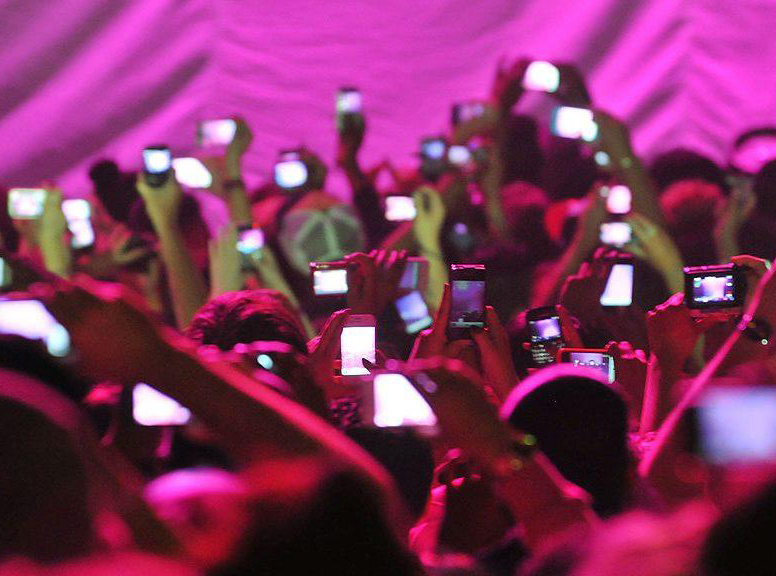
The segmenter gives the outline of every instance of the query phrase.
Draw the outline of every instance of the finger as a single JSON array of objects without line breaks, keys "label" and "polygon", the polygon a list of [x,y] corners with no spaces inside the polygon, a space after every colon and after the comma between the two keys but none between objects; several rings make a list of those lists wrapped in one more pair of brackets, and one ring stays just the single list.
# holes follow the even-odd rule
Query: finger
[{"label": "finger", "polygon": [[434,318],[434,323],[432,329],[433,332],[441,331],[443,334],[446,329],[449,319],[451,300],[451,288],[449,282],[445,283],[442,298]]},{"label": "finger", "polygon": [[321,331],[318,344],[316,348],[316,354],[319,351],[327,357],[335,357],[339,351],[340,338],[344,326],[350,313],[350,309],[346,308],[335,312],[331,315]]},{"label": "finger", "polygon": [[511,354],[511,348],[509,344],[509,337],[493,306],[486,306],[485,313],[486,324],[492,341],[498,350],[500,354]]}]

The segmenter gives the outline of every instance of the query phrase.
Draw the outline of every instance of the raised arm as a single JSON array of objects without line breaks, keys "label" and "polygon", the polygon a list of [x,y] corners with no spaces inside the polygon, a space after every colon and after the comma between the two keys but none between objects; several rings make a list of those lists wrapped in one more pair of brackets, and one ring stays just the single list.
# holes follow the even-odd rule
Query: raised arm
[{"label": "raised arm", "polygon": [[148,214],[158,237],[161,256],[165,266],[172,297],[174,312],[178,328],[182,330],[187,327],[198,310],[207,301],[207,292],[204,281],[186,245],[179,223],[178,215],[182,197],[182,192],[172,172],[165,183],[159,187],[150,187],[142,174],[138,176],[137,189],[143,199]]}]

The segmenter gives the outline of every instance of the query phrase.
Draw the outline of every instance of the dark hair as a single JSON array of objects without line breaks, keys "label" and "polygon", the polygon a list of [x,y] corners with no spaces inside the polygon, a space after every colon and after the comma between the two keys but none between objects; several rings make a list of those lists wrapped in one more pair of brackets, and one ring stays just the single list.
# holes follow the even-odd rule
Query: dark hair
[{"label": "dark hair", "polygon": [[267,575],[305,576],[312,573],[340,574],[345,575],[406,576],[422,573],[416,561],[395,535],[383,514],[377,496],[362,478],[349,471],[327,469],[311,464],[286,466],[285,473],[272,467],[257,473],[263,480],[254,497],[253,521],[234,557],[226,565],[211,571],[212,576]]},{"label": "dark hair", "polygon": [[434,461],[431,446],[411,430],[402,428],[392,430],[388,429],[358,427],[347,430],[346,434],[374,457],[391,475],[410,512],[416,520],[420,518],[425,508],[430,492],[434,471]]},{"label": "dark hair", "polygon": [[117,164],[112,160],[100,160],[92,165],[89,171],[89,176],[94,186],[94,192],[108,213],[115,221],[124,223],[128,222],[132,206],[140,198],[135,186],[135,175],[121,173]]},{"label": "dark hair", "polygon": [[247,290],[243,291],[224,293],[208,302],[197,312],[188,330],[189,336],[200,344],[207,345],[214,345],[223,350],[230,350],[238,343],[249,344],[256,341],[270,341],[285,342],[304,355],[308,354],[304,330],[298,317],[293,312],[290,304],[281,293],[270,290]]},{"label": "dark hair", "polygon": [[764,212],[766,216],[776,217],[776,159],[771,161],[762,166],[754,178],[753,187],[753,191],[757,199],[757,213]]},{"label": "dark hair", "polygon": [[534,118],[526,115],[511,115],[506,119],[505,128],[505,139],[502,154],[502,159],[504,170],[502,185],[517,181],[529,182],[535,185],[540,185],[544,159],[544,155],[539,140],[538,124]]},{"label": "dark hair", "polygon": [[659,193],[661,193],[672,184],[681,180],[701,180],[718,185],[724,192],[728,193],[728,186],[726,182],[724,171],[711,159],[695,151],[684,148],[675,148],[656,157],[651,164],[649,171]]},{"label": "dark hair", "polygon": [[749,576],[768,576],[774,573],[773,558],[773,535],[776,531],[776,484],[772,484],[757,496],[734,509],[720,520],[710,531],[705,544],[701,559],[702,575],[707,576],[730,576],[742,574]]},{"label": "dark hair", "polygon": [[0,187],[0,246],[10,253],[16,252],[18,249],[20,238],[19,234],[13,225],[12,220],[6,208],[8,195],[8,190]]},{"label": "dark hair", "polygon": [[630,461],[627,445],[627,409],[625,401],[617,388],[605,382],[604,377],[591,370],[559,365],[538,371],[517,386],[502,407],[502,416],[515,428],[536,437],[538,447],[552,462],[566,479],[586,490],[593,497],[593,507],[601,516],[609,516],[622,511],[626,503],[628,488],[628,469]]}]

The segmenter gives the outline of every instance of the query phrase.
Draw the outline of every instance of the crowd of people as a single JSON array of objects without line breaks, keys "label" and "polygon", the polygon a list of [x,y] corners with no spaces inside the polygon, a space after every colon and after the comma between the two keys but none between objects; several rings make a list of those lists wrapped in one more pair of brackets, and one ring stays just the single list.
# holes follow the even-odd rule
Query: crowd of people
[{"label": "crowd of people", "polygon": [[[388,161],[367,169],[358,161],[370,115],[357,108],[338,111],[336,168],[348,177],[351,202],[326,193],[327,166],[308,148],[281,152],[275,179],[249,190],[242,177],[243,158],[259,145],[246,122],[235,116],[228,142],[198,151],[210,181],[202,188],[180,184],[175,168],[153,164],[164,146],[145,149],[145,168],[135,174],[107,159],[92,166],[89,195],[44,183],[38,190],[2,190],[9,207],[0,217],[0,575],[112,574],[572,575],[717,576],[773,573],[768,541],[776,516],[776,361],[772,331],[776,323],[776,278],[771,268],[776,236],[776,160],[724,168],[692,150],[668,149],[647,166],[634,151],[626,124],[594,106],[581,74],[573,66],[554,64],[557,84],[543,89],[563,106],[587,112],[594,130],[563,138],[546,130],[544,122],[515,112],[531,60],[499,63],[488,101],[461,103],[443,136],[422,140],[417,169],[396,168]],[[77,194],[90,201],[74,221],[65,204]],[[386,218],[387,197],[399,197],[404,216]],[[94,237],[79,241],[86,218]]]}]

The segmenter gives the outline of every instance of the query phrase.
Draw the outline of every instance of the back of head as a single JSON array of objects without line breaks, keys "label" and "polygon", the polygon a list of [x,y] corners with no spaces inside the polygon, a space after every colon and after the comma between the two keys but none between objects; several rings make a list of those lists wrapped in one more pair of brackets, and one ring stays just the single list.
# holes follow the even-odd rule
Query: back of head
[{"label": "back of head", "polygon": [[376,459],[391,475],[413,518],[418,519],[423,513],[429,496],[434,474],[434,461],[431,445],[411,430],[401,428],[394,430],[379,428],[350,428],[346,434]]},{"label": "back of head", "polygon": [[776,484],[772,484],[755,498],[734,509],[720,520],[711,530],[705,544],[701,563],[704,576],[730,576],[744,574],[748,576],[764,576],[773,574],[776,569],[773,558],[773,535],[776,531]]},{"label": "back of head", "polygon": [[722,189],[717,185],[702,179],[676,181],[666,189],[660,199],[660,204],[666,220],[668,230],[675,240],[685,262],[689,265],[700,265],[707,264],[716,260],[714,245],[710,240],[710,232],[715,226],[718,211],[724,200]]},{"label": "back of head", "polygon": [[776,218],[776,160],[772,160],[764,165],[756,175],[753,184],[753,190],[757,199],[757,213],[764,213],[768,216]]},{"label": "back of head", "polygon": [[502,407],[502,417],[518,430],[535,436],[539,448],[552,462],[565,478],[584,489],[592,496],[594,509],[601,515],[610,515],[621,511],[626,502],[629,459],[627,444],[627,408],[621,393],[597,371],[566,365],[559,365],[537,371],[514,389]]},{"label": "back of head", "polygon": [[713,160],[694,151],[683,148],[675,148],[656,157],[650,167],[650,174],[657,188],[659,194],[663,193],[667,188],[676,182],[683,180],[699,180],[719,186],[724,191],[728,190],[724,172]]},{"label": "back of head", "polygon": [[18,554],[42,562],[53,562],[85,554],[94,543],[94,536],[87,467],[75,436],[78,420],[76,407],[66,399],[32,378],[17,372],[0,369],[0,499],[0,559]]},{"label": "back of head", "polygon": [[117,164],[111,160],[100,160],[90,167],[89,176],[93,183],[95,194],[113,220],[124,223],[128,222],[132,206],[139,198],[135,185],[133,174],[125,174],[121,173]]},{"label": "back of head", "polygon": [[366,245],[366,238],[360,220],[352,208],[321,192],[312,192],[304,197],[283,215],[278,239],[285,258],[297,273],[308,275],[309,263],[316,261],[327,262],[339,260],[348,254],[362,251]]},{"label": "back of head", "polygon": [[256,341],[273,341],[287,343],[302,355],[307,355],[307,346],[302,325],[292,306],[281,293],[270,290],[241,291],[225,293],[211,300],[200,309],[192,321],[188,331],[190,337],[202,345],[213,345],[223,350],[231,350],[238,343],[249,344]]},{"label": "back of head", "polygon": [[541,181],[541,177],[544,158],[539,139],[538,125],[535,119],[526,115],[510,115],[506,122],[506,134],[503,152],[504,174],[503,182],[508,183],[519,181],[529,182],[537,186]]},{"label": "back of head", "polygon": [[230,562],[211,573],[217,576],[236,576],[241,574],[304,576],[312,573],[400,576],[418,573],[415,562],[398,539],[383,515],[379,499],[368,485],[358,476],[315,458],[266,462],[249,471],[253,490],[253,523],[242,541],[243,546]]}]

